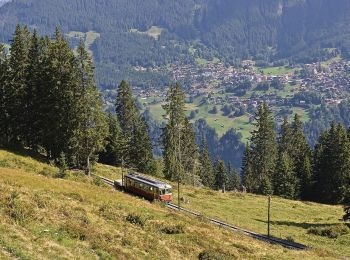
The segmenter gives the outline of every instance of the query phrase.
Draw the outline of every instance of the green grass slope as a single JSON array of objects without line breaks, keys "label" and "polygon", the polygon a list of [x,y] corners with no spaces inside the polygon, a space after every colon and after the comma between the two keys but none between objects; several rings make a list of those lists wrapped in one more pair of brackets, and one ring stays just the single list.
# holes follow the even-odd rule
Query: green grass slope
[{"label": "green grass slope", "polygon": [[[7,259],[173,259],[197,259],[199,254],[205,252],[216,256],[220,259],[297,259],[337,258],[336,254],[324,250],[294,251],[277,246],[272,246],[212,225],[202,219],[197,219],[171,211],[158,203],[152,203],[112,189],[104,186],[97,186],[98,182],[82,176],[76,172],[70,172],[65,180],[52,178],[57,169],[42,162],[21,155],[0,151],[0,259]],[[186,196],[191,197],[191,207],[197,205],[198,209],[202,209],[199,195],[206,199],[211,197],[209,210],[213,210],[214,197],[221,201],[222,196],[232,197],[232,195],[222,195],[204,190],[192,192],[186,186]],[[118,178],[120,173],[119,169],[98,165],[94,171],[98,174]],[[226,208],[227,201],[223,200],[220,207]],[[191,194],[198,197],[192,199]],[[238,211],[232,215],[242,213]]]}]

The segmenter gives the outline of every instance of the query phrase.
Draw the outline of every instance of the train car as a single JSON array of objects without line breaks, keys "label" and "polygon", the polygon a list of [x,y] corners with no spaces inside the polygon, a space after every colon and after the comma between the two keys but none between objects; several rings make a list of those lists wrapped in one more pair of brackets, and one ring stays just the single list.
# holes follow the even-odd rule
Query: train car
[{"label": "train car", "polygon": [[130,173],[125,175],[123,184],[125,190],[131,193],[136,194],[150,200],[158,200],[168,202],[172,201],[172,186],[163,182],[138,174],[134,173]]}]

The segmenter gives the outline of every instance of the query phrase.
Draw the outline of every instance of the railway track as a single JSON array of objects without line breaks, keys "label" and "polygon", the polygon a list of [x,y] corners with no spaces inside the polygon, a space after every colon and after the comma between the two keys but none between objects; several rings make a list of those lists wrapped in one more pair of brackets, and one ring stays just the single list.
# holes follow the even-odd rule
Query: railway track
[{"label": "railway track", "polygon": [[[299,250],[304,250],[309,248],[305,245],[301,244],[276,238],[269,236],[271,237],[254,232],[241,228],[235,226],[221,221],[216,219],[212,218],[205,217],[206,218],[207,219],[213,224],[226,228],[231,230],[265,242],[267,242],[271,244],[280,245],[286,248],[290,249]],[[188,209],[181,207],[180,208],[176,205],[171,203],[167,203],[166,206],[170,209],[179,211],[190,214],[191,215],[197,217],[203,217],[203,215],[197,212],[192,211]],[[93,175],[100,178],[103,182],[112,187],[115,188],[114,181],[113,181],[101,176]]]},{"label": "railway track", "polygon": [[[276,238],[269,236],[271,237],[254,232],[241,228],[235,226],[221,221],[216,219],[210,218],[205,218],[207,219],[213,224],[229,229],[233,231],[238,232],[256,239],[267,242],[271,244],[281,245],[282,246],[291,249],[300,250],[304,250],[309,248],[305,245]],[[185,212],[191,215],[198,217],[203,217],[203,215],[199,213],[180,207],[180,211]],[[166,206],[171,209],[175,210],[179,210],[179,207],[177,205],[170,203],[169,202]]]},{"label": "railway track", "polygon": [[112,187],[115,187],[114,183],[115,182],[104,177],[92,174],[92,175],[97,177],[101,179],[104,183]]}]

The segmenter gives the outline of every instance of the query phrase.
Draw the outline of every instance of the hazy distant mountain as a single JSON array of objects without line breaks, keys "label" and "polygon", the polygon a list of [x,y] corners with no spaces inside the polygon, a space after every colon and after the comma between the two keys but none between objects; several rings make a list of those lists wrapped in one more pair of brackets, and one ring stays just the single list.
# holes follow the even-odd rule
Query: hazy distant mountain
[{"label": "hazy distant mountain", "polygon": [[11,0],[0,0],[0,7],[7,3],[8,2],[13,1]]},{"label": "hazy distant mountain", "polygon": [[6,3],[12,1],[10,0],[0,0],[0,7]]},{"label": "hazy distant mountain", "polygon": [[[85,32],[96,31],[98,36],[91,44],[100,77],[105,85],[109,85],[108,79],[116,79],[121,67],[165,65],[174,62],[192,62],[195,57],[209,58],[217,57],[226,62],[233,62],[237,59],[253,58],[259,60],[270,60],[288,59],[296,61],[311,61],[322,56],[325,48],[338,48],[346,56],[350,48],[350,0],[198,0],[83,0],[15,0],[0,9],[0,41],[7,41],[11,36],[17,23],[24,23],[45,33],[53,33],[55,26],[60,26],[65,32],[74,31]],[[193,55],[193,49],[197,50]]]}]

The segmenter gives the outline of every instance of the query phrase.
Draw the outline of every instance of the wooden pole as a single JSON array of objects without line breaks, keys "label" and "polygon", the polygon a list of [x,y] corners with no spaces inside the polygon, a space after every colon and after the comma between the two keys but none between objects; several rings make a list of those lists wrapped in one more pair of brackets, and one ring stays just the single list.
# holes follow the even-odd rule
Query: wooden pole
[{"label": "wooden pole", "polygon": [[268,237],[270,237],[270,215],[271,201],[271,197],[269,194],[268,199]]}]

